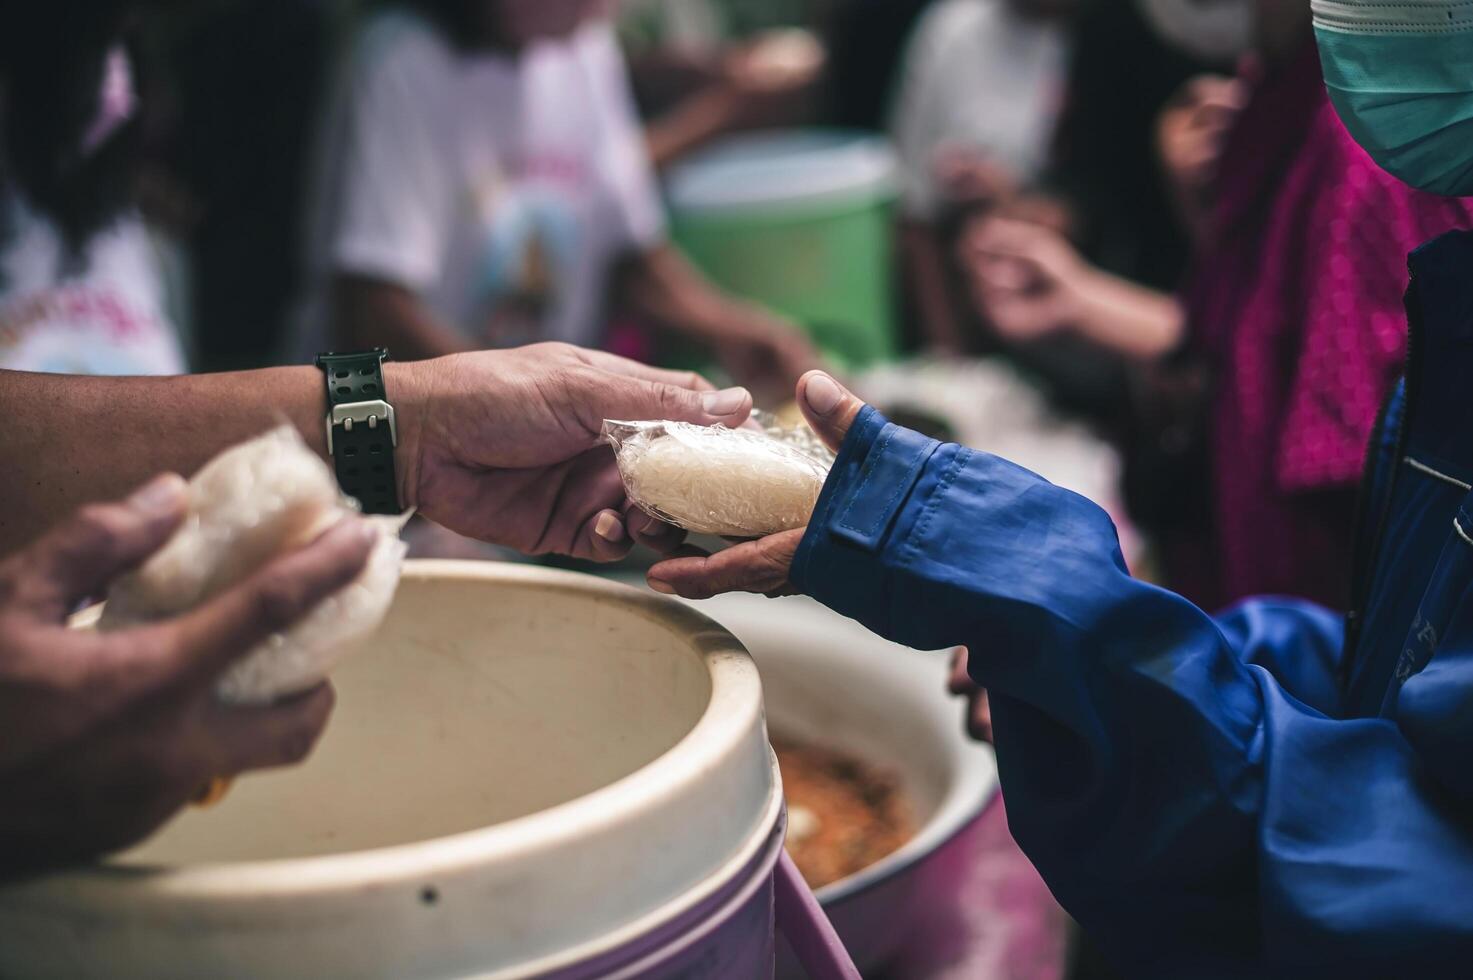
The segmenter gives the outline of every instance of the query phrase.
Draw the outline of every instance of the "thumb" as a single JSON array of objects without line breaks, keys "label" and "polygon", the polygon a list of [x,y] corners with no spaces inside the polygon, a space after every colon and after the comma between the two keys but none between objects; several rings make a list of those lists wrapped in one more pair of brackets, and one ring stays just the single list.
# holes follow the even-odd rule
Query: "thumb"
[{"label": "thumb", "polygon": [[807,373],[798,381],[797,392],[798,402],[808,423],[831,450],[836,452],[863,405],[861,400],[824,372],[815,370]]}]

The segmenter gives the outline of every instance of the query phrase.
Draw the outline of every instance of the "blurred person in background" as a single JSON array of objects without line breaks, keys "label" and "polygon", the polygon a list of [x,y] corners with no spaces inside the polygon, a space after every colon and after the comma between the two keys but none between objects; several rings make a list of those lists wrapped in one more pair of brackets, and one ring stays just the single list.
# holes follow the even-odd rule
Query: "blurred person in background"
[{"label": "blurred person in background", "polygon": [[725,27],[726,19],[717,5],[699,0],[630,0],[619,5],[618,31],[629,65],[636,103],[645,121],[646,138],[652,163],[659,170],[722,135],[741,130],[794,126],[810,117],[824,58],[823,47],[810,32],[797,28],[761,32],[750,37],[733,37]]},{"label": "blurred person in background", "polygon": [[1069,57],[1071,0],[942,0],[925,10],[907,45],[899,75],[890,129],[900,162],[903,213],[902,256],[916,295],[919,318],[929,347],[958,353],[970,346],[947,283],[955,226],[974,210],[1009,205],[1026,189],[1036,185],[1043,171],[1065,89],[1065,73]]},{"label": "blurred person in background", "polygon": [[212,0],[177,6],[149,20],[150,35],[169,74],[163,95],[166,121],[156,152],[150,154],[145,206],[152,221],[166,224],[187,248],[192,362],[198,370],[229,370],[261,366],[278,358],[300,283],[299,239],[316,108],[321,100],[334,29],[345,0]]},{"label": "blurred person in background", "polygon": [[308,246],[308,303],[298,336],[301,349],[385,345],[401,358],[419,358],[481,347],[505,347],[548,338],[595,346],[603,340],[609,308],[622,305],[666,329],[710,347],[728,372],[763,394],[788,393],[795,379],[817,356],[797,326],[713,289],[669,244],[648,154],[632,105],[625,67],[612,29],[595,0],[423,0],[381,9],[364,24],[345,67],[327,124]]},{"label": "blurred person in background", "polygon": [[160,258],[134,202],[144,128],[134,74],[136,56],[133,4],[111,1],[89,5],[4,3],[0,10],[0,173],[0,368],[79,374],[173,375],[186,369],[177,327],[169,315]]},{"label": "blurred person in background", "polygon": [[1187,80],[1206,71],[1231,67],[1232,52],[1199,46],[1183,49],[1165,42],[1135,0],[1092,0],[1080,4],[1073,28],[1073,55],[1067,70],[1068,89],[1058,121],[1046,183],[1050,191],[1068,204],[1070,237],[1091,262],[1108,271],[1160,289],[1177,289],[1188,264],[1187,240],[1171,202],[1169,191],[1156,155],[1154,134],[1158,115]]},{"label": "blurred person in background", "polygon": [[[1001,337],[970,298],[954,248],[959,232],[976,216],[995,212],[1064,230],[1086,256],[1108,270],[1166,289],[1176,289],[1183,271],[1186,242],[1151,148],[1156,115],[1182,82],[1210,63],[1202,54],[1179,53],[1162,42],[1129,0],[1101,0],[1095,3],[951,0],[930,8],[910,43],[903,83],[896,91],[891,115],[906,174],[902,244],[911,339],[937,351],[1001,353],[1028,375],[1061,411],[1085,418],[1109,435],[1118,435],[1128,422],[1125,366],[1112,351],[1073,335],[1057,333],[1024,341]],[[973,50],[990,42],[1002,55]]]},{"label": "blurred person in background", "polygon": [[[964,245],[976,302],[1001,333],[1021,339],[1068,331],[1148,364],[1195,355],[1210,378],[1210,391],[1174,403],[1157,437],[1178,442],[1183,460],[1194,443],[1204,447],[1208,507],[1198,520],[1154,528],[1170,585],[1208,609],[1254,594],[1295,595],[1343,609],[1347,603],[1353,512],[1366,439],[1404,358],[1405,332],[1400,313],[1407,251],[1439,230],[1468,224],[1473,206],[1407,188],[1379,169],[1348,135],[1326,98],[1306,7],[1286,0],[1261,0],[1234,16],[1223,9],[1210,21],[1199,10],[1241,1],[1148,0],[1146,11],[1170,39],[1241,23],[1252,54],[1237,78],[1205,77],[1193,80],[1160,119],[1159,145],[1174,197],[1195,244],[1192,275],[1179,299],[1094,269],[1054,228],[997,217],[970,227]],[[1183,497],[1196,480],[1187,468],[1152,470],[1155,495]]]}]

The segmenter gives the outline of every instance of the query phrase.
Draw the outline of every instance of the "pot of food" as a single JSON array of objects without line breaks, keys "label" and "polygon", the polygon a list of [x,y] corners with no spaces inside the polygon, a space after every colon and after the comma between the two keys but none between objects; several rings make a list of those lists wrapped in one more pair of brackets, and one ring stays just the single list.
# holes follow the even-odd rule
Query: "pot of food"
[{"label": "pot of food", "polygon": [[0,887],[0,975],[146,977],[414,976],[419,977],[763,977],[773,971],[773,871],[782,843],[784,802],[765,731],[761,688],[753,662],[731,634],[687,606],[594,577],[514,565],[409,561],[387,618],[373,636],[334,672],[338,707],[321,743],[305,766],[243,777],[220,805],[183,814],[142,846],[100,864]]},{"label": "pot of food", "polygon": [[[781,767],[789,811],[788,847],[855,962],[866,973],[888,968],[896,976],[908,976],[906,955],[918,936],[941,936],[963,911],[959,899],[971,858],[968,829],[998,792],[993,750],[965,736],[962,705],[947,694],[948,659],[944,653],[915,651],[882,639],[805,597],[774,599],[737,593],[692,604],[731,631],[751,653],[761,671],[770,731]],[[778,977],[803,977],[779,940]]]}]

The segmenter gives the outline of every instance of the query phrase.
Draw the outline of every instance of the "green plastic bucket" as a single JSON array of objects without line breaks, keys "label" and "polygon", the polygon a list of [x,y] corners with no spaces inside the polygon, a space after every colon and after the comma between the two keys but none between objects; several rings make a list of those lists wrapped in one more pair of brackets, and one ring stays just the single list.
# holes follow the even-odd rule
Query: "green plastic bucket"
[{"label": "green plastic bucket", "polygon": [[888,143],[876,136],[841,130],[802,130],[743,135],[722,141],[673,169],[666,186],[674,240],[704,273],[727,290],[763,304],[802,323],[839,367],[861,367],[893,357],[896,345],[892,254],[896,164]]}]

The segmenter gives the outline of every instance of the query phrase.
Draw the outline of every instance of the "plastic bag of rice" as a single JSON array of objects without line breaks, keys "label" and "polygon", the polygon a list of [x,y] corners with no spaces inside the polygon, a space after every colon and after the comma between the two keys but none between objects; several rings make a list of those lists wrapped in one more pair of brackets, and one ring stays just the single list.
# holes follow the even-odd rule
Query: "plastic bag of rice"
[{"label": "plastic bag of rice", "polygon": [[734,429],[669,421],[605,421],[602,434],[613,447],[629,500],[653,516],[692,532],[732,537],[755,537],[806,526],[834,458],[809,429],[780,427],[770,416],[756,415],[757,426]]},{"label": "plastic bag of rice", "polygon": [[[290,426],[282,426],[223,452],[204,466],[189,482],[188,515],[169,541],[137,570],[120,579],[111,587],[97,628],[106,630],[175,616],[197,606],[253,573],[276,556],[303,545],[358,507],[340,492],[332,472]],[[368,517],[380,534],[362,573],[344,589],[324,600],[290,629],[274,636],[234,663],[221,678],[216,690],[222,701],[261,705],[312,688],[381,622],[396,591],[406,547],[398,536],[406,517]]]}]

